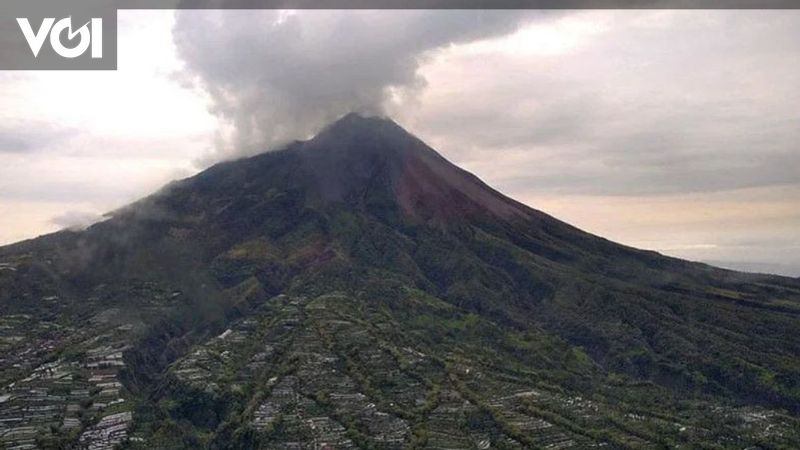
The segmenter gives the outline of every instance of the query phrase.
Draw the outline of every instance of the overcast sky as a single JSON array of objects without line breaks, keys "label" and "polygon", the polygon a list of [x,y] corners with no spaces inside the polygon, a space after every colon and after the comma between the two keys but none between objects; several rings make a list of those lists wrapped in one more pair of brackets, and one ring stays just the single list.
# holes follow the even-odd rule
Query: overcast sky
[{"label": "overcast sky", "polygon": [[287,139],[308,137],[327,122],[351,110],[389,115],[452,160],[512,197],[594,233],[627,244],[690,259],[800,275],[800,11],[664,11],[480,12],[456,11],[351,12],[120,11],[118,72],[0,72],[0,245],[67,227],[89,223],[102,214],[152,191],[170,179],[187,176],[218,160],[264,151]]}]

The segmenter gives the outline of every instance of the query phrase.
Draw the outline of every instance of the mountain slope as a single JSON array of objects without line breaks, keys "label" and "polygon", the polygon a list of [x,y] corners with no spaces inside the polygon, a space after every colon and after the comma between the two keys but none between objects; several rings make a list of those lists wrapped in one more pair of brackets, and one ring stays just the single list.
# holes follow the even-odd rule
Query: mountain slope
[{"label": "mountain slope", "polygon": [[[0,441],[54,447],[70,442],[165,448],[340,448],[584,448],[605,444],[617,448],[696,447],[797,447],[800,421],[800,281],[786,278],[738,273],[625,247],[584,232],[508,198],[452,164],[390,120],[347,115],[309,140],[251,158],[219,164],[193,177],[173,183],[82,232],[61,232],[0,249],[0,309],[3,315],[2,379],[7,387],[0,402]],[[44,405],[46,414],[29,415],[31,405]]]}]

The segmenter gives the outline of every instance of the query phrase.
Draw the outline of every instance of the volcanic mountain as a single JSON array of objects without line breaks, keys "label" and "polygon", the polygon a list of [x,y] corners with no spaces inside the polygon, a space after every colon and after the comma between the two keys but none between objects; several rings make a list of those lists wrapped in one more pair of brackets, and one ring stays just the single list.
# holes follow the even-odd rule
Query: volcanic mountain
[{"label": "volcanic mountain", "polygon": [[330,125],[313,138],[249,158],[218,164],[195,176],[175,182],[83,231],[63,231],[0,249],[0,444],[59,448],[376,448],[484,449],[491,448],[798,448],[800,439],[800,281],[782,277],[739,273],[626,247],[592,235],[509,198],[454,165],[391,120],[350,114]]}]

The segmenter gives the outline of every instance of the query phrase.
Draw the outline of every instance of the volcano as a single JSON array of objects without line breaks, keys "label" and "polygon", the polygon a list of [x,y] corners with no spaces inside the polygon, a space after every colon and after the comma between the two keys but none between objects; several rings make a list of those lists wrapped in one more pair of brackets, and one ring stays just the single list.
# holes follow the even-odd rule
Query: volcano
[{"label": "volcano", "polygon": [[0,439],[3,447],[50,448],[478,449],[499,448],[798,448],[800,439],[800,280],[734,272],[620,245],[585,232],[509,198],[453,164],[389,119],[350,114],[328,126],[312,139],[248,158],[221,163],[108,215],[107,219],[82,231],[63,231],[0,248]]}]

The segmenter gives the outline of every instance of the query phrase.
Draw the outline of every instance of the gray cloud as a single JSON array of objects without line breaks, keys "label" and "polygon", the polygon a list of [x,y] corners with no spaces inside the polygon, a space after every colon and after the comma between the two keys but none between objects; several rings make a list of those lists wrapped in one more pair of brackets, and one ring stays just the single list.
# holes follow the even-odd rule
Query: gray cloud
[{"label": "gray cloud", "polygon": [[[417,109],[407,111],[404,118],[417,132],[438,145],[452,159],[466,164],[499,186],[517,192],[524,190],[601,195],[644,195],[711,191],[800,183],[800,71],[800,11],[621,11],[617,12],[578,12],[567,18],[601,24],[600,29],[564,53],[488,52],[484,54],[445,52],[445,63],[422,66],[421,73],[428,78],[430,95],[423,96]],[[448,84],[448,96],[436,91],[438,86]],[[558,24],[544,24],[552,30],[558,30]]]},{"label": "gray cloud", "polygon": [[58,127],[51,124],[38,122],[26,122],[10,123],[0,124],[0,154],[5,153],[28,153],[41,150],[55,143],[63,142],[73,137],[78,134],[77,130]]},{"label": "gray cloud", "polygon": [[117,185],[109,183],[101,183],[95,180],[87,180],[83,182],[56,179],[52,180],[43,180],[31,179],[29,180],[0,180],[0,201],[7,200],[33,202],[56,202],[87,201],[103,203],[109,203],[122,201],[132,201],[141,195],[141,186],[126,186],[122,183]]},{"label": "gray cloud", "polygon": [[220,137],[220,145],[227,154],[261,152],[274,143],[307,136],[326,123],[347,112],[381,113],[392,95],[413,95],[426,81],[416,73],[426,51],[455,43],[511,32],[529,12],[504,11],[302,11],[292,14],[275,11],[178,11],[173,35],[179,53],[186,65],[185,80],[198,82],[211,95],[213,112],[233,127],[231,134]]}]

